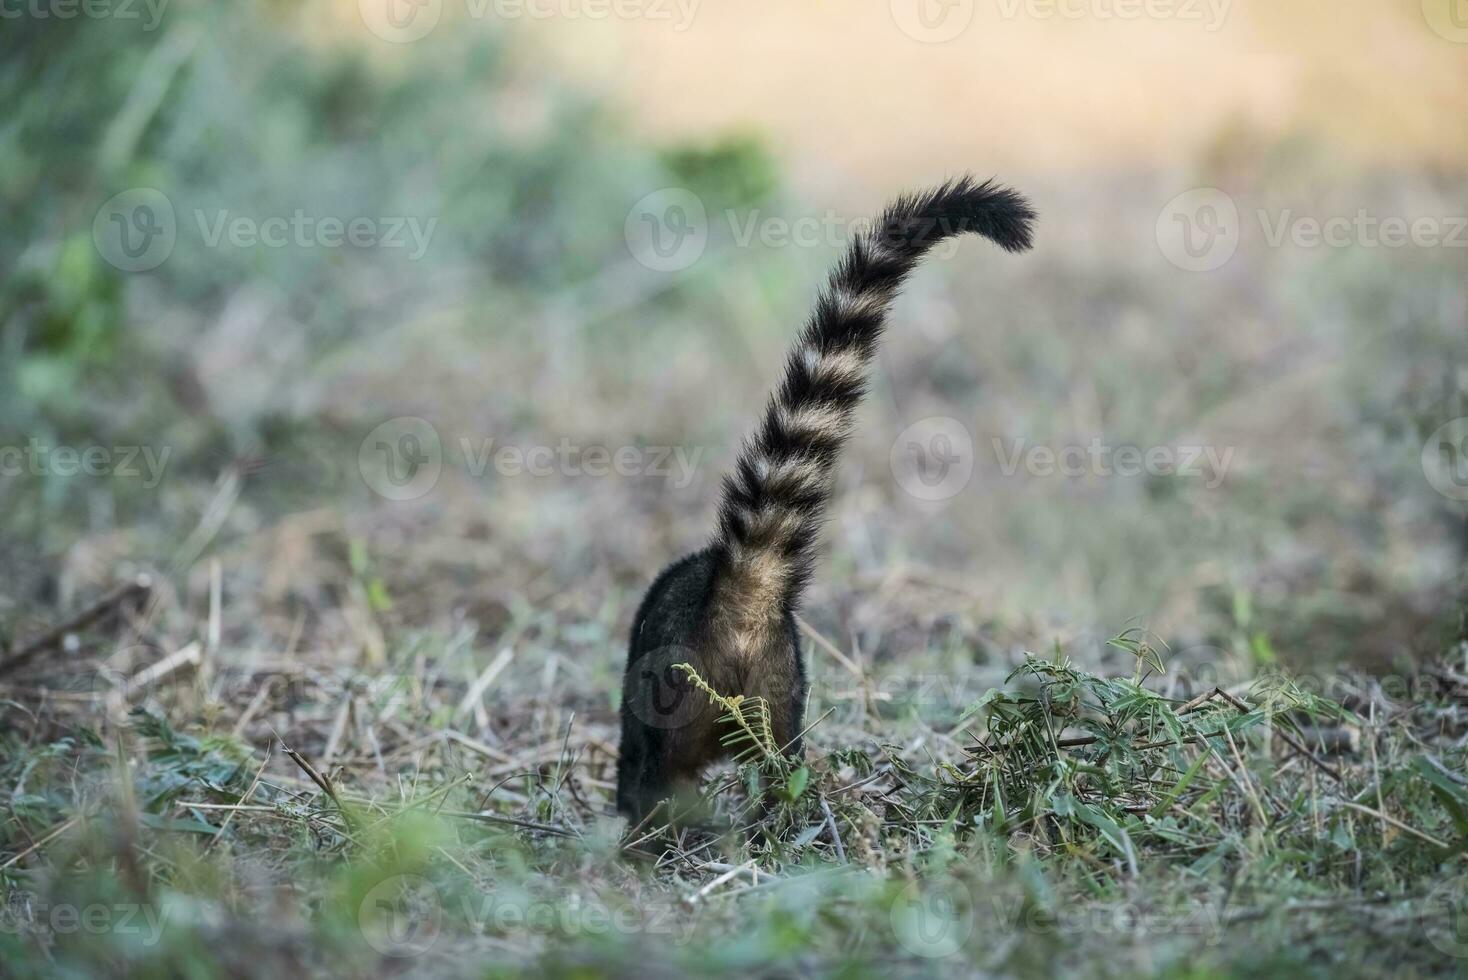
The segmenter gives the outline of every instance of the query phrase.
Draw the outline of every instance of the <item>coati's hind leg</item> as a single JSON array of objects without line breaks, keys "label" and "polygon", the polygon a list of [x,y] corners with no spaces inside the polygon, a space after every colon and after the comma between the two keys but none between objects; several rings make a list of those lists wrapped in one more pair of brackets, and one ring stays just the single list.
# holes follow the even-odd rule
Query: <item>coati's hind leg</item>
[{"label": "coati's hind leg", "polygon": [[[675,747],[668,731],[656,725],[670,716],[659,708],[659,695],[665,689],[661,679],[649,669],[637,671],[638,676],[628,678],[625,686],[622,716],[622,735],[618,768],[617,807],[635,826],[645,821],[661,801],[671,799],[686,793],[690,775],[681,770],[672,755]],[[671,813],[666,812],[657,820],[664,823]]]},{"label": "coati's hind leg", "polygon": [[632,700],[624,701],[621,753],[618,764],[617,809],[631,820],[631,827],[648,831],[659,825],[684,819],[694,812],[699,761],[689,757],[678,737],[644,722],[638,715],[640,710]]},{"label": "coati's hind leg", "polygon": [[646,812],[646,797],[650,788],[645,768],[647,752],[646,739],[640,736],[641,732],[629,727],[624,704],[621,737],[617,770],[616,804],[618,812],[629,815]]},{"label": "coati's hind leg", "polygon": [[673,565],[653,584],[634,621],[623,685],[621,758],[619,762],[618,809],[636,826],[660,800],[673,798],[681,803],[688,799],[704,764],[716,758],[720,747],[714,730],[718,712],[678,665],[688,663],[705,676],[709,670],[706,636],[708,599],[712,586],[712,566],[705,554],[698,554]]}]

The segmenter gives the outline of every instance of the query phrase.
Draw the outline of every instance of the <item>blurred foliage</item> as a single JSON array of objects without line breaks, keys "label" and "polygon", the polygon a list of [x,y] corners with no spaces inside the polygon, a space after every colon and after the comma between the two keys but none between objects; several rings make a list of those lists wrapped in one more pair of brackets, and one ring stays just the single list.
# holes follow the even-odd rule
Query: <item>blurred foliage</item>
[{"label": "blurred foliage", "polygon": [[680,184],[707,200],[718,202],[728,208],[750,207],[759,205],[769,199],[778,185],[775,163],[759,140],[749,135],[729,136],[706,146],[681,146],[668,149],[660,155],[663,163]]},{"label": "blurred foliage", "polygon": [[[615,121],[584,96],[526,72],[494,30],[392,49],[395,61],[384,65],[381,45],[313,40],[299,27],[304,15],[285,5],[177,0],[151,31],[140,20],[11,18],[0,36],[0,97],[9,108],[0,132],[0,200],[8,215],[0,239],[0,442],[164,443],[175,449],[175,471],[210,479],[229,459],[299,454],[325,422],[310,401],[312,374],[362,338],[388,331],[455,294],[506,312],[574,290],[627,258],[620,232],[633,189],[685,181],[716,201],[747,202],[768,194],[775,180],[771,162],[754,140],[742,138],[658,156],[617,136]],[[299,213],[315,218],[415,220],[431,234],[421,261],[406,248],[232,247],[227,239],[208,244],[222,216],[262,219]],[[140,186],[163,191],[176,212],[177,244],[164,263],[147,272],[125,273],[106,262],[93,242],[92,222],[111,195]],[[235,329],[242,362],[225,400],[196,375],[211,331]],[[45,514],[80,505],[79,489],[50,480]],[[507,343],[519,328],[509,312],[494,328]]]}]

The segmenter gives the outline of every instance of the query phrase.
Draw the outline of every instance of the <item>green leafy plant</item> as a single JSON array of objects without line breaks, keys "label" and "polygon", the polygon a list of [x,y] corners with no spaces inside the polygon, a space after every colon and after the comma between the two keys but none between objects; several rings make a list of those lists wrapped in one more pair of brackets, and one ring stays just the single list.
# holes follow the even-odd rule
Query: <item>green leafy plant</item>
[{"label": "green leafy plant", "polygon": [[692,665],[687,662],[673,665],[688,677],[691,683],[707,696],[714,705],[722,709],[730,728],[721,738],[721,743],[733,750],[736,761],[742,763],[758,759],[778,766],[784,761],[772,731],[768,702],[763,697],[742,695],[724,696],[706,682]]},{"label": "green leafy plant", "polygon": [[[1019,681],[1020,690],[990,689],[969,709],[968,718],[982,717],[985,731],[968,751],[969,763],[939,766],[940,785],[932,799],[931,810],[1001,834],[1022,830],[1075,846],[1097,839],[1135,868],[1140,840],[1175,846],[1216,833],[1221,822],[1237,822],[1242,829],[1300,830],[1299,812],[1265,803],[1270,777],[1253,774],[1247,758],[1268,757],[1273,745],[1300,757],[1320,774],[1339,781],[1339,773],[1305,746],[1299,730],[1301,721],[1323,724],[1352,720],[1340,705],[1304,691],[1282,675],[1271,675],[1254,682],[1245,699],[1215,687],[1181,704],[1141,685],[1137,678],[1105,678],[1080,670],[1064,657],[1049,661],[1030,657],[1009,676],[1007,683]],[[1133,636],[1121,639],[1144,663],[1162,668],[1156,652]]]}]

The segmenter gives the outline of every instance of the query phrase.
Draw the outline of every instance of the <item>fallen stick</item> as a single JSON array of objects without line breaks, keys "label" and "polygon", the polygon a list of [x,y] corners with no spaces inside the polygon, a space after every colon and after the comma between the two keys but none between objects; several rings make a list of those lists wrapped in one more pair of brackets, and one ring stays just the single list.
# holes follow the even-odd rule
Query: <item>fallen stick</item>
[{"label": "fallen stick", "polygon": [[109,695],[109,705],[115,710],[119,710],[158,681],[167,678],[188,668],[197,668],[203,659],[199,643],[193,642],[165,658],[155,663],[128,679],[123,687]]},{"label": "fallen stick", "polygon": [[812,639],[816,644],[820,648],[841,665],[859,681],[865,683],[865,673],[859,665],[846,655],[833,643],[800,617],[795,617],[798,629]]},{"label": "fallen stick", "polygon": [[6,870],[42,847],[68,830],[78,822],[80,818],[75,816],[66,820],[62,824],[7,860],[4,864],[0,864],[0,870]]},{"label": "fallen stick", "polygon": [[842,864],[846,863],[846,855],[833,812],[827,800],[822,796],[820,803],[824,814],[826,826],[837,855],[838,861]]},{"label": "fallen stick", "polygon": [[580,835],[564,827],[540,823],[492,814],[444,810],[439,812],[444,816],[479,822],[497,824],[533,830],[576,840]]},{"label": "fallen stick", "polygon": [[501,651],[472,684],[457,709],[455,717],[462,716],[478,705],[485,692],[513,658],[513,648],[507,647]]},{"label": "fallen stick", "polygon": [[703,886],[696,892],[684,900],[685,905],[691,908],[706,897],[721,885],[746,872],[753,872],[755,868],[755,862],[752,860],[744,864],[731,868]]},{"label": "fallen stick", "polygon": [[1340,805],[1377,818],[1411,835],[1444,851],[1452,850],[1450,845],[1395,818],[1378,810],[1341,799]]},{"label": "fallen stick", "polygon": [[114,589],[91,606],[11,653],[0,661],[0,674],[4,674],[24,664],[39,654],[62,644],[67,636],[86,628],[131,599],[145,599],[152,591],[152,579],[146,575],[140,575],[132,582]]}]

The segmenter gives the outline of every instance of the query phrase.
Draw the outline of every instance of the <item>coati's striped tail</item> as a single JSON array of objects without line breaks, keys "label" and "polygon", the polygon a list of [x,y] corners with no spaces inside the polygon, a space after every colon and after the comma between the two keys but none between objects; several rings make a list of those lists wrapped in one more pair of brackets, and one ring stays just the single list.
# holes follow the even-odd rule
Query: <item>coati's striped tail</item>
[{"label": "coati's striped tail", "polygon": [[1018,193],[989,181],[980,184],[965,176],[921,195],[898,198],[867,233],[856,238],[832,274],[789,358],[783,381],[773,394],[759,429],[747,440],[734,473],[725,479],[715,550],[722,572],[717,589],[718,613],[753,627],[756,620],[771,621],[797,605],[811,570],[813,550],[833,480],[833,469],[866,386],[866,368],[876,351],[890,305],[910,271],[930,248],[948,237],[976,232],[1012,252],[1029,248],[1034,212]]}]

